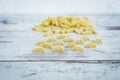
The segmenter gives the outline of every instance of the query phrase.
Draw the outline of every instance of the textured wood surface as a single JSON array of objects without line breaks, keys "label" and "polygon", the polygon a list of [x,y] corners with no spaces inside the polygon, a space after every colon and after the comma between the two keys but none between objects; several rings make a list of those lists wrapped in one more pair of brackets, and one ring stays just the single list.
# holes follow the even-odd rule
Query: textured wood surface
[{"label": "textured wood surface", "polygon": [[[120,47],[119,45],[120,41],[119,26],[110,26],[112,25],[107,26],[107,27],[105,26],[109,24],[107,22],[104,27],[97,23],[98,21],[95,21],[98,19],[101,24],[103,22],[100,17],[96,17],[93,16],[92,20],[96,22],[95,23],[98,33],[98,35],[93,35],[89,36],[92,38],[96,37],[100,37],[103,38],[103,44],[99,44],[96,49],[84,49],[86,50],[82,53],[77,53],[73,52],[70,50],[66,49],[64,53],[61,54],[61,53],[56,54],[52,53],[49,49],[44,52],[46,53],[40,54],[36,54],[32,53],[32,51],[35,46],[35,44],[34,43],[38,40],[45,39],[49,38],[43,36],[43,33],[40,33],[32,31],[32,28],[36,23],[16,23],[16,25],[14,21],[14,17],[10,24],[1,24],[0,29],[0,60],[120,60]],[[80,36],[81,35],[69,34],[66,36],[71,36],[75,38],[79,38]],[[105,18],[105,22],[107,20],[105,16],[102,16],[104,21]],[[110,16],[106,17],[109,18]],[[45,18],[40,18],[43,19]],[[28,21],[30,20],[29,18]],[[19,22],[19,20],[17,21]]]},{"label": "textured wood surface", "polygon": [[[46,53],[42,54],[36,54],[32,53],[32,49],[36,46],[34,44],[37,40],[45,38],[42,35],[42,33],[38,33],[31,30],[34,24],[38,24],[42,19],[46,17],[47,16],[41,16],[33,18],[30,17],[32,16],[28,16],[24,18],[21,17],[23,16],[4,16],[0,17],[0,68],[0,80],[51,80],[101,80],[120,80],[120,75],[119,77],[120,71],[120,45],[119,47],[120,41],[120,36],[119,32],[120,28],[119,29],[120,22],[119,24],[120,16],[118,15],[90,15],[89,17],[91,18],[93,22],[95,22],[96,27],[99,34],[97,36],[103,38],[103,44],[98,46],[96,49],[86,49],[84,53],[75,53],[68,50],[63,54],[55,54],[47,50]],[[72,35],[67,35],[70,36],[74,36]],[[95,36],[91,36],[94,37],[96,37]],[[6,20],[8,21],[3,21]],[[2,23],[5,22],[7,23]]]}]

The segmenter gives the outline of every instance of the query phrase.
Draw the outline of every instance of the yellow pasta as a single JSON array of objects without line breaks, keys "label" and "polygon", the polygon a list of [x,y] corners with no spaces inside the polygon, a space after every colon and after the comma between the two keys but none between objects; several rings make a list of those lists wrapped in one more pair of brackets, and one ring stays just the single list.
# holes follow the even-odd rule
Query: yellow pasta
[{"label": "yellow pasta", "polygon": [[37,41],[35,44],[37,45],[41,45],[46,43],[46,41],[44,40],[39,40],[41,41]]},{"label": "yellow pasta", "polygon": [[45,33],[44,32],[44,36],[50,36],[54,33],[50,31],[49,31]]},{"label": "yellow pasta", "polygon": [[92,31],[84,31],[82,32],[80,33],[82,34],[92,34]]},{"label": "yellow pasta", "polygon": [[52,44],[49,44],[48,43],[40,45],[45,48],[52,48]]},{"label": "yellow pasta", "polygon": [[90,40],[89,36],[84,36],[80,39],[86,40],[84,41],[89,41]]},{"label": "yellow pasta", "polygon": [[73,42],[75,40],[72,38],[66,38],[62,41],[69,42]]},{"label": "yellow pasta", "polygon": [[71,49],[74,51],[84,51],[84,48],[80,46],[76,46]]},{"label": "yellow pasta", "polygon": [[102,39],[101,38],[97,38],[93,40],[90,42],[97,43],[102,43]]},{"label": "yellow pasta", "polygon": [[52,37],[48,39],[47,42],[53,42],[57,40],[56,38],[52,38]]},{"label": "yellow pasta", "polygon": [[70,42],[72,43],[68,43],[65,47],[67,48],[71,48],[75,46],[76,46],[75,42]]},{"label": "yellow pasta", "polygon": [[78,44],[83,44],[84,43],[83,39],[78,39],[80,40],[75,40],[75,43]]},{"label": "yellow pasta", "polygon": [[33,52],[44,52],[45,49],[42,47],[37,47],[39,48],[35,48],[34,47]]},{"label": "yellow pasta", "polygon": [[[73,32],[74,27],[75,29],[75,31],[74,32],[78,34],[97,34],[97,32],[92,24],[87,17],[84,17],[83,19],[79,17],[74,17],[70,16],[66,17],[60,16],[56,16],[58,17],[48,17],[47,19],[43,20],[41,24],[37,25],[34,25],[36,26],[32,29],[35,31],[42,32],[47,32],[48,30],[49,27],[50,29],[49,30],[53,31],[52,32],[52,33],[57,34],[59,33],[64,34],[68,33]],[[51,35],[47,35],[50,33],[45,33],[44,36],[49,36]],[[88,29],[84,31],[80,31],[82,30],[84,30],[82,29]]]},{"label": "yellow pasta", "polygon": [[94,43],[90,43],[86,45],[85,48],[96,48],[96,44]]},{"label": "yellow pasta", "polygon": [[63,34],[62,34],[58,36],[57,35],[57,39],[63,39],[67,37]]},{"label": "yellow pasta", "polygon": [[52,52],[64,52],[64,47],[62,46],[57,46],[52,48]]},{"label": "yellow pasta", "polygon": [[63,41],[56,41],[52,44],[55,45],[64,45]]}]

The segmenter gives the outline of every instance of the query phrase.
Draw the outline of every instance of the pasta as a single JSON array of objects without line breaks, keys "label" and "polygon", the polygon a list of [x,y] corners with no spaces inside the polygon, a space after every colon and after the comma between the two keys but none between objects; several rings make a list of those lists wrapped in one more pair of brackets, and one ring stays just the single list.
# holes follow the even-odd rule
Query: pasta
[{"label": "pasta", "polygon": [[63,39],[67,37],[63,34],[62,34],[58,36],[57,35],[57,39]]},{"label": "pasta", "polygon": [[48,39],[47,42],[53,42],[57,40],[56,38],[52,38],[52,37]]},{"label": "pasta", "polygon": [[90,40],[89,36],[84,36],[80,39],[86,40],[84,41],[89,41]]},{"label": "pasta", "polygon": [[52,52],[64,52],[64,47],[62,46],[57,46],[53,48],[52,47]]},{"label": "pasta", "polygon": [[40,45],[45,48],[52,48],[52,44],[49,44],[48,43]]},{"label": "pasta", "polygon": [[85,48],[96,48],[96,44],[94,43],[90,43],[86,45]]},{"label": "pasta", "polygon": [[72,38],[66,38],[62,41],[69,42],[73,42],[75,40]]},{"label": "pasta", "polygon": [[[79,17],[74,17],[70,16],[66,17],[60,16],[56,16],[58,17],[48,17],[47,19],[43,20],[41,24],[37,25],[35,25],[33,29],[34,31],[43,32],[45,33],[44,36],[49,36],[53,34],[53,33],[56,34],[60,33],[63,34],[74,32],[77,34],[97,34],[97,33],[94,27],[90,21],[89,21],[88,17],[81,18]],[[51,30],[51,34],[49,34],[48,29]]]},{"label": "pasta", "polygon": [[70,42],[72,43],[68,43],[65,47],[67,48],[71,48],[75,46],[76,46],[75,42]]},{"label": "pasta", "polygon": [[41,41],[37,41],[35,44],[37,45],[41,45],[46,43],[46,41],[44,40],[39,40]]},{"label": "pasta", "polygon": [[102,43],[102,39],[101,38],[97,38],[93,40],[90,42],[97,43]]},{"label": "pasta", "polygon": [[44,48],[42,47],[37,47],[39,48],[35,48],[34,47],[33,52],[44,52]]},{"label": "pasta", "polygon": [[64,45],[63,41],[56,41],[52,44],[55,45]]},{"label": "pasta", "polygon": [[76,46],[71,49],[74,51],[84,51],[84,48],[80,46]]},{"label": "pasta", "polygon": [[84,43],[83,39],[78,39],[80,40],[75,40],[75,43],[78,44],[83,44]]}]

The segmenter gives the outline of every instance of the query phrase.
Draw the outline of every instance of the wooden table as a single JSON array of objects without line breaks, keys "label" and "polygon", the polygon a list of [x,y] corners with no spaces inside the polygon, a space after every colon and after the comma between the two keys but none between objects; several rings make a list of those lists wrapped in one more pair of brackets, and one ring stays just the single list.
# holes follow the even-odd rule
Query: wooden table
[{"label": "wooden table", "polygon": [[[33,25],[38,23],[38,22],[44,18],[39,16],[40,20],[31,18],[31,17],[26,19],[22,16],[14,16],[7,18],[6,16],[5,18],[9,19],[10,23],[6,24],[0,23],[0,80],[27,80],[39,80],[37,79],[44,80],[50,80],[48,79],[57,80],[86,80],[114,80],[118,80],[120,79],[119,75],[120,71],[120,45],[119,47],[120,41],[120,33],[119,35],[120,30],[119,26],[120,24],[116,22],[116,21],[120,19],[120,15],[88,15],[95,24],[98,32],[99,33],[97,36],[103,38],[103,44],[97,45],[99,46],[95,49],[87,49],[82,53],[75,53],[71,51],[67,50],[62,54],[55,54],[48,50],[43,54],[36,54],[32,53],[32,49],[35,47],[34,43],[38,40],[43,39],[47,39],[42,36],[42,33],[38,33],[33,31],[32,30]],[[75,36],[75,34],[69,34],[71,35],[66,35],[69,36]],[[95,35],[91,37],[95,37],[96,35]],[[111,24],[110,21],[109,21],[111,18]],[[80,15],[83,16],[85,15]]]}]

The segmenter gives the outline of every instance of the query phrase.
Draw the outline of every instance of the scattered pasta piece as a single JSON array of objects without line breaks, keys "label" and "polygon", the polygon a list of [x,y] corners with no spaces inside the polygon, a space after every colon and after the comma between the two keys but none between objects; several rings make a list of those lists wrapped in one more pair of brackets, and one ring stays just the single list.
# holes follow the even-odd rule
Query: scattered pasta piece
[{"label": "scattered pasta piece", "polygon": [[89,36],[84,36],[80,39],[86,40],[84,41],[89,41],[90,40]]},{"label": "scattered pasta piece", "polygon": [[42,47],[37,47],[39,48],[35,48],[34,47],[33,52],[44,52],[44,48]]},{"label": "scattered pasta piece", "polygon": [[101,38],[97,38],[91,41],[93,43],[102,43],[102,39]]},{"label": "scattered pasta piece", "polygon": [[72,38],[66,38],[62,41],[69,42],[73,42],[75,40]]},{"label": "scattered pasta piece", "polygon": [[84,51],[84,48],[80,46],[76,46],[71,49],[74,51]]},{"label": "scattered pasta piece", "polygon": [[71,48],[75,46],[76,46],[75,42],[70,42],[72,43],[68,43],[65,47],[67,48]]},{"label": "scattered pasta piece", "polygon": [[62,34],[58,36],[57,35],[57,39],[63,39],[67,37],[63,34]]},{"label": "scattered pasta piece", "polygon": [[64,47],[62,46],[57,46],[53,48],[52,47],[52,52],[64,52]]},{"label": "scattered pasta piece", "polygon": [[35,44],[37,45],[41,45],[46,43],[46,41],[44,40],[39,40],[41,41],[37,41]]},{"label": "scattered pasta piece", "polygon": [[45,48],[52,48],[52,44],[49,44],[48,43],[40,45]]},{"label": "scattered pasta piece", "polygon": [[58,45],[56,46],[63,45],[64,45],[63,41],[56,41],[52,44],[54,45]]},{"label": "scattered pasta piece", "polygon": [[94,43],[90,43],[86,45],[85,48],[96,48],[96,44]]},{"label": "scattered pasta piece", "polygon": [[52,38],[52,37],[48,39],[47,42],[53,42],[57,40],[56,38]]},{"label": "scattered pasta piece", "polygon": [[44,32],[44,36],[50,36],[54,33],[53,32],[49,32],[49,31],[45,33]]},{"label": "scattered pasta piece", "polygon": [[75,40],[75,43],[78,44],[83,44],[84,43],[83,39],[78,39],[80,40]]}]

